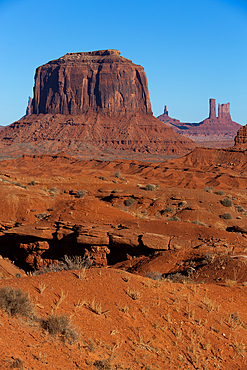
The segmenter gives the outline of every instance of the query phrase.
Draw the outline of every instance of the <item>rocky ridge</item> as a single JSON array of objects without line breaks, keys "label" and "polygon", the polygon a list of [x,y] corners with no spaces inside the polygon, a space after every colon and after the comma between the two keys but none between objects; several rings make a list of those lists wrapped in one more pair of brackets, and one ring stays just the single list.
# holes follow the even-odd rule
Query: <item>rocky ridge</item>
[{"label": "rocky ridge", "polygon": [[234,139],[238,132],[238,131],[242,126],[231,119],[230,110],[230,103],[218,105],[218,118],[216,115],[216,104],[215,99],[210,99],[209,104],[209,117],[202,121],[198,123],[185,123],[173,118],[169,117],[166,105],[165,108],[164,113],[157,118],[169,126],[173,128],[175,132],[179,133],[193,140],[198,144],[203,146],[216,147],[229,147],[234,145]]}]

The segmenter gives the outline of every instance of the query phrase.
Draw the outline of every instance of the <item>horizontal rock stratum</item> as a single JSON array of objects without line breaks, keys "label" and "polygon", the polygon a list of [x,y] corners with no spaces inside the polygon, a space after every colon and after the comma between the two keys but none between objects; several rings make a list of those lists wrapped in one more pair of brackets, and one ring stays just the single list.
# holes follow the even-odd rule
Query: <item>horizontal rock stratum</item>
[{"label": "horizontal rock stratum", "polygon": [[47,153],[52,154],[63,151],[77,157],[88,155],[92,156],[109,154],[109,147],[112,155],[120,155],[121,151],[126,151],[139,153],[161,155],[184,155],[195,148],[195,144],[192,140],[176,133],[169,127],[153,116],[149,96],[147,80],[143,67],[136,65],[129,60],[120,56],[120,52],[116,50],[102,50],[91,52],[69,53],[62,57],[37,68],[35,79],[34,96],[30,110],[31,115],[26,116],[4,129],[0,134],[0,145],[2,153],[8,151],[12,154],[26,154]]}]

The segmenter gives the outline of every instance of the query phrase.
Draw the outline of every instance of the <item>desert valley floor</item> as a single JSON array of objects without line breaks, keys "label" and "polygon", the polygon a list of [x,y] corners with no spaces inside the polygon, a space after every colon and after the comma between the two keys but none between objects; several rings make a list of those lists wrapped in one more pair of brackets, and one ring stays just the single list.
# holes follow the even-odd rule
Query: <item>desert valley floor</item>
[{"label": "desert valley floor", "polygon": [[[5,294],[5,299],[0,297],[1,369],[142,369],[146,370],[167,369],[246,369],[247,321],[246,291],[247,287],[247,164],[247,152],[239,149],[212,149],[198,148],[184,157],[161,162],[150,162],[135,160],[80,160],[61,153],[57,155],[26,155],[0,162],[0,255],[0,292]],[[19,295],[26,310],[18,310],[18,294],[15,289],[20,289]]]}]

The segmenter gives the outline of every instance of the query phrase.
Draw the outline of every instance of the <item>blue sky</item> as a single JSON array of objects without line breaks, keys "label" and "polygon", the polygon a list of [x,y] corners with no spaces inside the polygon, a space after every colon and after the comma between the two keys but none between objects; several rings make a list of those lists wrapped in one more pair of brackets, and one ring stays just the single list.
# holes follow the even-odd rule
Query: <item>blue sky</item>
[{"label": "blue sky", "polygon": [[155,117],[163,113],[163,106],[167,105],[170,116],[185,122],[198,122],[208,116],[208,99],[215,98],[219,104],[230,102],[232,119],[241,124],[247,124],[247,1],[235,0],[154,0],[150,1],[130,0],[121,1],[117,0],[72,0],[68,1],[60,0],[0,0],[0,125],[7,125],[22,117],[25,113],[28,97],[33,95],[34,74],[37,67],[70,52],[87,51],[105,49],[117,49],[121,51],[121,55],[144,67],[148,80],[151,104]]}]

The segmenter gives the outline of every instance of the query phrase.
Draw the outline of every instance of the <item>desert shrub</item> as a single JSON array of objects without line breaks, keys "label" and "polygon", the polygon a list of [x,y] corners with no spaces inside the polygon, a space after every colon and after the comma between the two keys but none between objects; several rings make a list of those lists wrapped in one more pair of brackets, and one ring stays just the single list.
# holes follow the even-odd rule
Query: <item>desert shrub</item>
[{"label": "desert shrub", "polygon": [[0,290],[0,308],[6,311],[9,315],[14,316],[21,316],[31,318],[35,317],[34,316],[34,307],[32,303],[28,294],[19,289],[16,289],[8,286],[6,287],[1,287]]},{"label": "desert shrub", "polygon": [[160,213],[161,215],[175,211],[174,210],[174,208],[170,206],[167,206],[165,209],[160,211]]},{"label": "desert shrub", "polygon": [[148,191],[155,191],[157,189],[156,185],[152,184],[148,184],[145,186],[145,190]]},{"label": "desert shrub", "polygon": [[103,176],[99,176],[99,180],[100,179],[104,181],[107,179]]},{"label": "desert shrub", "polygon": [[85,254],[83,257],[76,255],[78,256],[71,256],[65,255],[59,263],[58,265],[54,265],[46,266],[39,270],[34,272],[33,275],[38,275],[50,272],[54,272],[66,270],[85,270],[89,268],[92,264],[92,262],[89,257]]},{"label": "desert shrub", "polygon": [[137,201],[132,197],[129,198],[124,201],[125,206],[129,207],[130,206],[132,205]]},{"label": "desert shrub", "polygon": [[47,319],[43,319],[41,322],[41,326],[46,330],[47,330],[49,334],[54,335],[62,335],[63,339],[66,340],[70,340],[71,342],[75,342],[78,338],[78,336],[74,329],[73,330],[70,326],[70,322],[69,318],[65,315],[59,315],[51,314]]},{"label": "desert shrub", "polygon": [[224,199],[220,201],[221,204],[226,207],[230,207],[234,205],[233,204],[232,200],[228,198],[224,198]]},{"label": "desert shrub", "polygon": [[78,190],[75,195],[75,197],[79,199],[83,198],[86,194],[86,190]]},{"label": "desert shrub", "polygon": [[106,359],[108,360],[98,360],[94,362],[94,367],[98,370],[112,370],[113,368],[111,364],[111,363],[110,359]]},{"label": "desert shrub", "polygon": [[236,210],[241,213],[244,213],[246,211],[241,205],[237,205],[239,206],[236,206]]},{"label": "desert shrub", "polygon": [[197,220],[191,222],[194,224],[201,225],[202,226],[206,226],[206,224]]},{"label": "desert shrub", "polygon": [[51,192],[55,192],[56,193],[57,192],[57,188],[56,187],[52,187],[52,188],[48,190]]},{"label": "desert shrub", "polygon": [[188,277],[178,272],[177,273],[169,274],[168,273],[165,277],[165,280],[172,281],[170,282],[177,283],[187,283],[191,282],[191,279]]},{"label": "desert shrub", "polygon": [[78,270],[88,268],[92,265],[92,262],[88,256],[84,255],[83,257],[79,256],[71,256],[65,255],[62,260],[62,263],[61,263],[64,268],[64,270]]},{"label": "desert shrub", "polygon": [[224,195],[224,191],[220,190],[214,192],[216,193],[214,194],[219,195]]},{"label": "desert shrub", "polygon": [[122,175],[121,172],[115,172],[114,175],[114,177],[121,179],[122,179]]},{"label": "desert shrub", "polygon": [[50,215],[45,212],[43,213],[39,213],[34,216],[39,220],[45,219]]},{"label": "desert shrub", "polygon": [[212,193],[213,189],[213,187],[204,187],[204,189],[203,189],[205,192]]},{"label": "desert shrub", "polygon": [[169,217],[168,221],[181,221],[181,220],[178,216],[174,216],[170,218]]},{"label": "desert shrub", "polygon": [[216,255],[216,254],[211,253],[207,253],[202,261],[202,264],[205,265],[213,263],[215,259]]},{"label": "desert shrub", "polygon": [[236,280],[226,279],[225,278],[225,283],[227,287],[231,287],[235,285],[237,282]]},{"label": "desert shrub", "polygon": [[163,280],[163,277],[161,273],[159,272],[149,272],[146,274],[146,278],[147,277],[154,280],[161,281]]},{"label": "desert shrub", "polygon": [[28,185],[34,186],[36,184],[34,180],[33,180],[29,182]]},{"label": "desert shrub", "polygon": [[10,369],[25,369],[24,364],[24,362],[19,358],[15,358],[17,359],[14,359],[10,366]]},{"label": "desert shrub", "polygon": [[224,214],[220,215],[220,219],[221,218],[225,220],[229,220],[233,219],[232,215],[229,213],[222,213]]},{"label": "desert shrub", "polygon": [[128,288],[126,292],[128,296],[134,300],[139,300],[141,298],[141,294],[140,291],[138,291],[134,289],[130,289]]}]

